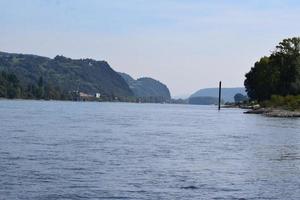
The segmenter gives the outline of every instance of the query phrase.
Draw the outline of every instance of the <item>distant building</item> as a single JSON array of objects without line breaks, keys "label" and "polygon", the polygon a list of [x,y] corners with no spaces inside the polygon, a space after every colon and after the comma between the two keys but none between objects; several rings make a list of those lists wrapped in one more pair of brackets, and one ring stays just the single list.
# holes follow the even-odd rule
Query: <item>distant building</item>
[{"label": "distant building", "polygon": [[75,101],[94,101],[98,100],[98,102],[101,97],[101,94],[100,93],[96,93],[93,95],[82,92],[76,90],[71,92],[72,95],[72,99]]},{"label": "distant building", "polygon": [[79,92],[79,96],[82,97],[86,98],[91,97],[93,96],[82,92]]},{"label": "distant building", "polygon": [[96,98],[100,98],[101,96],[101,94],[100,93],[96,93],[95,96]]},{"label": "distant building", "polygon": [[79,92],[79,99],[82,101],[88,101],[93,100],[94,96],[81,92]]}]

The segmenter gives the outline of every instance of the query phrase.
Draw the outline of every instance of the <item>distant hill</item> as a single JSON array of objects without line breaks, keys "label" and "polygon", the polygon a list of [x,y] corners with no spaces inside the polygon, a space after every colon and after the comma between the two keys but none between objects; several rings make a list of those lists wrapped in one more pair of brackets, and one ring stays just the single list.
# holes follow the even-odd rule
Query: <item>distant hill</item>
[{"label": "distant hill", "polygon": [[[244,95],[247,95],[245,89],[246,88],[241,87],[237,87],[235,88],[222,88],[222,100],[225,102],[234,102],[234,95],[238,93],[240,93]],[[190,98],[197,97],[211,97],[218,98],[219,92],[218,94],[219,90],[218,88],[204,88],[206,89],[201,89],[196,92],[190,96]]]},{"label": "distant hill", "polygon": [[25,87],[30,84],[38,84],[39,79],[42,77],[45,83],[58,87],[65,91],[73,91],[78,89],[83,92],[90,94],[98,93],[115,96],[133,96],[134,94],[122,77],[110,67],[108,63],[104,61],[98,61],[91,59],[72,59],[61,56],[57,56],[53,59],[35,55],[17,54],[0,52],[0,71],[4,71],[8,73],[12,73],[16,75],[20,81],[21,85]]},{"label": "distant hill", "polygon": [[218,104],[218,98],[209,96],[199,96],[195,97],[191,97],[188,99],[188,103],[190,104],[199,105],[213,105]]},{"label": "distant hill", "polygon": [[165,100],[169,100],[171,99],[170,92],[167,86],[164,84],[154,79],[150,78],[140,78],[136,80],[134,79],[129,75],[125,73],[119,73],[127,83],[133,92],[136,97],[161,97]]}]

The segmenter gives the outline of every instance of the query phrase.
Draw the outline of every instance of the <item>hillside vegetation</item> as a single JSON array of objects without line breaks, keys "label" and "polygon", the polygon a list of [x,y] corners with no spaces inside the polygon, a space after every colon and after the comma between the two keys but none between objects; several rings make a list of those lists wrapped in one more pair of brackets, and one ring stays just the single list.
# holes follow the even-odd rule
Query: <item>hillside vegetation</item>
[{"label": "hillside vegetation", "polygon": [[29,84],[29,85],[25,87],[21,85],[19,80],[15,74],[7,73],[3,71],[0,74],[0,98],[8,98],[12,99],[16,98],[29,99],[44,99],[65,100],[70,99],[72,98],[70,93],[65,93],[58,88],[59,87],[54,87],[50,85],[45,85],[42,78],[39,79],[38,84]]},{"label": "hillside vegetation", "polygon": [[78,90],[90,94],[100,93],[107,96],[125,97],[133,96],[133,93],[122,77],[110,67],[108,63],[104,61],[98,61],[90,59],[72,59],[61,56],[56,56],[54,59],[33,55],[15,54],[0,52],[0,71],[16,75],[20,82],[18,83],[24,88],[31,87],[32,85],[37,86],[42,77],[44,85],[59,88],[66,93],[72,91]]},{"label": "hillside vegetation", "polygon": [[140,78],[136,80],[134,79],[129,75],[125,73],[119,73],[127,83],[132,91],[133,91],[135,97],[141,98],[142,100],[153,101],[169,101],[171,98],[170,92],[167,86],[164,84],[154,79],[150,78]]}]

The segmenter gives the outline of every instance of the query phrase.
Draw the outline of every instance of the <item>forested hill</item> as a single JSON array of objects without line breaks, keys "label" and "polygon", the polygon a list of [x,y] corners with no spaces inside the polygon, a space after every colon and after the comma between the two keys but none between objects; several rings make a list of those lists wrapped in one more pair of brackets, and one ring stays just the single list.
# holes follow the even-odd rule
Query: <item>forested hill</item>
[{"label": "forested hill", "polygon": [[130,88],[133,92],[136,97],[155,97],[155,98],[159,97],[164,99],[165,100],[170,100],[171,96],[170,97],[170,92],[167,86],[164,84],[154,79],[150,78],[140,78],[136,80],[134,79],[129,75],[125,73],[119,73],[124,79],[126,81]]},{"label": "forested hill", "polygon": [[114,96],[133,96],[133,93],[124,79],[110,67],[108,63],[104,61],[98,61],[90,59],[72,59],[61,56],[57,56],[53,59],[45,57],[33,55],[16,54],[0,52],[0,71],[15,74],[20,81],[20,85],[25,88],[29,85],[38,85],[39,80],[42,78],[45,83],[54,87],[58,87],[64,91],[71,91],[78,90],[90,94],[100,93],[102,94]]}]

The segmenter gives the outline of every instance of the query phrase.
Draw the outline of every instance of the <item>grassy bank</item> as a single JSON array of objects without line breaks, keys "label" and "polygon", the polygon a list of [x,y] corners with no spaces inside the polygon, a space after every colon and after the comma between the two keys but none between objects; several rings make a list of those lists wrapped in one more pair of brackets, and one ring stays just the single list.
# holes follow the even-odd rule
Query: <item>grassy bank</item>
[{"label": "grassy bank", "polygon": [[263,107],[270,108],[278,108],[291,111],[300,111],[300,95],[294,96],[291,95],[287,96],[272,95],[270,99],[271,100],[268,100],[261,102],[261,106]]}]

